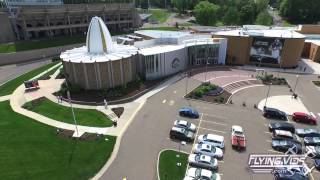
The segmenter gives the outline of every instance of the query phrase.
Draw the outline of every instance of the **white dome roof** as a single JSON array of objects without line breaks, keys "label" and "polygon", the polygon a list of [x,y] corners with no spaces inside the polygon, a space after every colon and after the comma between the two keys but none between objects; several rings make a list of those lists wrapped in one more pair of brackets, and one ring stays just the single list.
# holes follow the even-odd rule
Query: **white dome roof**
[{"label": "white dome roof", "polygon": [[88,28],[86,43],[88,53],[109,53],[113,51],[114,49],[111,36],[109,31],[105,24],[101,18],[96,16],[92,18]]}]

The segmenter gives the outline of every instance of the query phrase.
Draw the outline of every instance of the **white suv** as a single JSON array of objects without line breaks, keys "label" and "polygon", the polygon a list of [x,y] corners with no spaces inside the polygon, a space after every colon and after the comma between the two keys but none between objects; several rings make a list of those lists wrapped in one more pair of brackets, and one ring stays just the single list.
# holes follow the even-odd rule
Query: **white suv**
[{"label": "white suv", "polygon": [[218,147],[222,149],[226,148],[225,147],[224,142],[224,137],[219,135],[211,134],[206,134],[204,135],[200,135],[198,138],[198,143],[200,143],[212,145],[216,147]]}]

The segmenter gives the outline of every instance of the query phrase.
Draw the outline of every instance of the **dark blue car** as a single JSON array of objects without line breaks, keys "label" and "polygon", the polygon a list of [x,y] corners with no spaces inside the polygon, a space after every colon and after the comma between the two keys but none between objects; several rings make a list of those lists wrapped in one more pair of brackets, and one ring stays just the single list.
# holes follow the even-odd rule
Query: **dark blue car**
[{"label": "dark blue car", "polygon": [[199,118],[199,113],[195,110],[189,107],[184,107],[179,110],[179,115],[181,116],[193,118]]},{"label": "dark blue car", "polygon": [[316,169],[320,171],[320,159],[315,159],[314,161],[314,165]]}]

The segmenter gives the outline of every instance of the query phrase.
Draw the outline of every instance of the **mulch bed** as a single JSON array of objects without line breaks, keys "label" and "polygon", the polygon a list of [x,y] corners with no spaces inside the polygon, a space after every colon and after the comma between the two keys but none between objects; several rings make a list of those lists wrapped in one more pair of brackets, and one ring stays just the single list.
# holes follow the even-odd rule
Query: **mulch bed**
[{"label": "mulch bed", "polygon": [[[79,140],[84,141],[91,141],[98,140],[102,138],[104,138],[104,136],[99,134],[88,133],[84,133],[79,139]],[[74,137],[72,137],[74,133],[74,131],[62,129],[57,129],[56,133],[58,137],[62,138],[73,139],[78,139]]]},{"label": "mulch bed", "polygon": [[[158,79],[160,80],[147,81],[142,84],[139,86],[133,86],[127,89],[125,94],[121,96],[109,96],[105,97],[104,92],[103,94],[102,90],[83,90],[79,92],[74,93],[76,92],[71,93],[71,99],[75,101],[91,102],[95,102],[100,103],[104,101],[105,98],[108,101],[114,101],[123,99],[131,97],[147,89],[152,88],[164,81],[166,79]],[[67,98],[67,94],[63,94],[63,98]]]},{"label": "mulch bed", "polygon": [[116,114],[119,119],[120,117],[123,113],[124,111],[124,107],[119,107],[115,108],[110,109]]},{"label": "mulch bed", "polygon": [[199,100],[205,101],[213,103],[224,104],[226,104],[228,100],[231,95],[232,94],[226,91],[224,91],[220,94],[215,96],[211,95],[204,95],[201,97],[199,97],[195,96],[195,95],[194,91],[191,92],[185,97],[189,98]]}]

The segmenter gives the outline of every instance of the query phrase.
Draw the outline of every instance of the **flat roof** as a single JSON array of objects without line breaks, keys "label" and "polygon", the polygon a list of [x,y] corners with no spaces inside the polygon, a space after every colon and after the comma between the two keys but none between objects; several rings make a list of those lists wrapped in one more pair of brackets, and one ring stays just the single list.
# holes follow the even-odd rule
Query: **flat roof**
[{"label": "flat roof", "polygon": [[140,50],[139,49],[139,54],[141,54],[145,56],[152,55],[156,54],[169,52],[177,50],[182,49],[186,46],[183,45],[157,45],[155,46],[144,48]]},{"label": "flat roof", "polygon": [[267,37],[286,38],[305,38],[305,36],[292,30],[282,29],[266,29],[252,30],[238,29],[236,30],[224,31],[220,31],[213,34],[216,35],[229,36],[248,37]]},{"label": "flat roof", "polygon": [[153,30],[141,30],[133,32],[136,34],[140,34],[146,36],[157,39],[158,38],[179,38],[190,35],[192,33],[188,32],[174,31],[169,31]]}]

